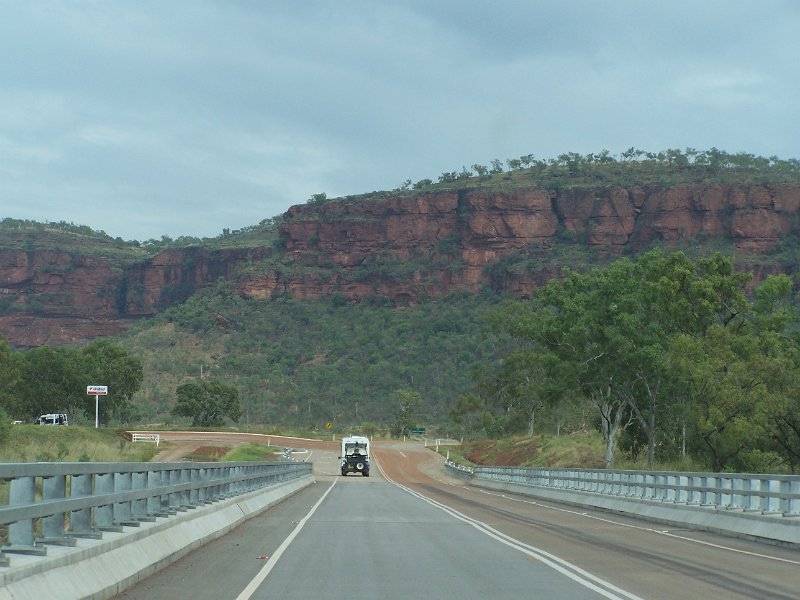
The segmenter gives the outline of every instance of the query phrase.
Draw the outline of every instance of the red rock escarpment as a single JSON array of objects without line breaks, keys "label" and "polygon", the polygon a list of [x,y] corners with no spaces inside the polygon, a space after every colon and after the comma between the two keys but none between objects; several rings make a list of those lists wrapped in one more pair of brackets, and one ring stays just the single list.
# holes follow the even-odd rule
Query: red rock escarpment
[{"label": "red rock escarpment", "polygon": [[694,185],[553,189],[532,188],[501,192],[477,189],[391,197],[368,201],[335,200],[322,205],[299,205],[289,209],[281,226],[282,250],[261,247],[215,250],[199,247],[167,250],[151,259],[121,267],[102,257],[83,256],[77,251],[28,251],[0,249],[0,332],[18,347],[72,342],[117,333],[128,327],[132,319],[155,313],[221,278],[233,281],[239,294],[252,298],[267,298],[284,293],[299,299],[317,299],[337,294],[352,301],[379,296],[401,304],[460,291],[475,292],[490,284],[522,297],[554,275],[560,265],[551,260],[538,267],[503,271],[503,278],[493,278],[493,267],[519,253],[535,260],[566,244],[579,244],[606,258],[643,251],[656,242],[674,243],[689,238],[725,238],[732,241],[738,253],[749,255],[759,274],[776,271],[773,265],[759,265],[757,257],[776,245],[785,236],[799,233],[800,186],[783,185]]}]

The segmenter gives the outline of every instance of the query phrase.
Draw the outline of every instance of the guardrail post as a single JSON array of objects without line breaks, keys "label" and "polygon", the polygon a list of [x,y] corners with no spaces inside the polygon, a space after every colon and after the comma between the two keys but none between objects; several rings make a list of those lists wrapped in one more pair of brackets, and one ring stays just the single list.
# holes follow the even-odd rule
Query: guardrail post
[{"label": "guardrail post", "polygon": [[[95,520],[96,528],[101,531],[123,532],[123,528],[114,522],[114,508],[112,504],[97,506],[95,510]],[[95,492],[100,496],[114,493],[114,473],[99,473],[95,475]]]},{"label": "guardrail post", "polygon": [[[141,522],[151,522],[156,521],[154,517],[150,516],[148,508],[149,497],[144,498],[132,501],[131,506],[131,515],[134,520]],[[148,481],[149,471],[139,471],[132,473],[132,479],[131,477],[132,489],[136,491],[148,490]]]},{"label": "guardrail post", "polygon": [[189,495],[189,506],[194,509],[202,504],[200,498],[201,488],[197,487],[197,483],[202,481],[202,470],[199,468],[192,468],[189,473],[190,479],[193,485]]},{"label": "guardrail post", "polygon": [[744,512],[762,512],[763,510],[761,492],[761,480],[757,478],[748,478],[749,486],[749,491],[747,507]]},{"label": "guardrail post", "polygon": [[634,489],[634,497],[638,498],[642,498],[646,497],[647,489],[647,475],[642,473],[634,473],[633,476],[636,483]]},{"label": "guardrail post", "polygon": [[677,498],[677,489],[676,489],[679,484],[677,476],[671,474],[666,476],[666,479],[665,483],[666,487],[663,499],[666,502],[675,502]]},{"label": "guardrail post", "polygon": [[731,510],[743,511],[746,507],[745,495],[742,493],[744,490],[744,482],[745,480],[739,477],[735,477],[731,479],[733,492],[731,500]]},{"label": "guardrail post", "polygon": [[240,493],[244,491],[245,486],[245,482],[238,479],[245,469],[237,466],[238,467],[231,467],[231,474],[236,480],[232,485],[232,491],[234,495],[238,495]]},{"label": "guardrail post", "polygon": [[[210,502],[208,499],[208,491],[206,486],[202,486],[198,488],[198,493],[197,500],[198,504],[206,504]],[[205,482],[208,477],[208,469],[204,468],[199,469],[197,474],[197,478],[199,482]]]},{"label": "guardrail post", "polygon": [[[83,538],[100,539],[103,533],[92,529],[91,514],[91,509],[87,508],[70,512],[68,535],[77,538]],[[75,498],[93,496],[93,477],[90,473],[81,475],[73,475],[70,480],[70,497]]]},{"label": "guardrail post", "polygon": [[716,506],[718,502],[717,497],[718,495],[716,491],[719,486],[719,478],[715,476],[709,476],[704,479],[704,489],[702,491],[702,500],[701,505],[707,507]]},{"label": "guardrail post", "polygon": [[[41,531],[42,537],[37,540],[40,543],[67,546],[74,546],[76,543],[76,538],[65,536],[66,520],[66,513],[57,513],[55,514],[41,518]],[[42,500],[60,500],[66,498],[66,475],[56,475],[51,477],[44,477],[42,480]]]},{"label": "guardrail post", "polygon": [[780,498],[778,494],[780,493],[780,481],[776,479],[770,479],[766,481],[767,492],[766,497],[766,509],[763,514],[774,515],[782,514],[780,503]]},{"label": "guardrail post", "polygon": [[699,476],[691,476],[688,480],[689,487],[688,502],[689,505],[700,505],[702,502],[702,493],[701,486],[703,478]]},{"label": "guardrail post", "polygon": [[[124,526],[138,526],[141,524],[132,518],[131,501],[117,502],[113,506],[114,524]],[[126,492],[132,490],[132,473],[128,472],[114,473],[113,479],[114,483],[114,492]]]},{"label": "guardrail post", "polygon": [[[34,519],[25,519],[8,524],[8,545],[2,548],[2,552],[11,552],[23,554],[46,555],[46,547],[35,545],[34,534]],[[35,477],[18,477],[10,481],[9,492],[9,506],[29,504],[35,502]]]},{"label": "guardrail post", "polygon": [[601,479],[601,486],[599,492],[603,494],[609,494],[609,495],[613,493],[613,485],[612,481],[613,475],[606,472],[600,472],[599,475]]},{"label": "guardrail post", "polygon": [[[169,495],[169,505],[168,510],[170,514],[176,514],[177,512],[187,510],[182,506],[181,499],[181,492],[171,492]],[[171,469],[168,471],[169,485],[173,486],[181,484],[181,479],[182,471],[179,469]]]},{"label": "guardrail post", "polygon": [[719,506],[726,509],[732,508],[732,494],[728,491],[732,489],[732,481],[730,477],[724,476],[720,476],[720,492],[718,500]]},{"label": "guardrail post", "polygon": [[631,490],[630,473],[626,472],[620,472],[620,496],[627,497],[631,495]]},{"label": "guardrail post", "polygon": [[[192,507],[191,504],[191,495],[189,489],[180,492],[180,500],[181,510],[185,511]],[[191,477],[192,467],[180,469],[180,483],[191,483]]]},{"label": "guardrail post", "polygon": [[787,500],[786,510],[783,516],[791,517],[800,516],[800,479],[793,479],[787,483],[789,488],[785,490],[792,496]]},{"label": "guardrail post", "polygon": [[[154,493],[147,498],[147,515],[152,518],[169,516],[166,508],[168,501],[164,495]],[[163,478],[163,471],[151,471],[147,472],[147,477],[146,486],[148,490],[154,490],[164,485]]]}]

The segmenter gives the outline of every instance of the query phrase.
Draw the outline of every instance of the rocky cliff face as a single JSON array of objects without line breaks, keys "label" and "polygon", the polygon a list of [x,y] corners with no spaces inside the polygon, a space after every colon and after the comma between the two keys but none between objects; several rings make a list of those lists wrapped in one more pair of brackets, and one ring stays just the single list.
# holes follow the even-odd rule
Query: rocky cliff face
[{"label": "rocky cliff face", "polygon": [[[285,262],[297,268],[287,276],[243,282],[242,290],[245,295],[264,297],[281,290],[299,298],[320,298],[337,292],[353,299],[382,294],[395,301],[415,301],[425,295],[443,295],[458,290],[474,292],[491,283],[491,266],[522,250],[540,257],[561,246],[578,243],[596,253],[612,257],[645,250],[657,241],[669,243],[689,238],[725,238],[731,240],[739,252],[760,255],[777,244],[783,236],[798,232],[799,187],[798,186],[685,186],[550,190],[534,189],[511,192],[457,191],[410,197],[396,197],[383,202],[353,204],[337,201],[319,207],[295,206],[287,214],[289,221],[281,227],[285,245]],[[543,268],[507,274],[501,287],[524,297],[558,270],[549,260]],[[399,265],[395,274],[369,276],[371,264],[377,261]],[[408,272],[402,265],[418,265]]]},{"label": "rocky cliff face", "polygon": [[[153,314],[221,278],[232,280],[243,297],[267,298],[284,293],[299,299],[318,299],[336,294],[351,301],[380,296],[400,305],[458,291],[475,292],[488,285],[525,297],[559,270],[558,260],[542,260],[568,244],[608,258],[645,250],[655,242],[672,243],[689,238],[725,238],[733,243],[738,253],[759,257],[786,236],[799,233],[800,187],[781,185],[681,185],[621,188],[545,190],[536,188],[504,192],[467,190],[395,197],[367,202],[332,201],[321,206],[301,205],[290,209],[281,228],[282,250],[263,247],[223,250],[192,248],[165,251],[152,259],[121,267],[101,257],[82,256],[78,251],[31,252],[0,249],[0,332],[18,347],[66,343],[117,333],[127,328],[133,319]],[[528,258],[525,268],[499,270],[497,266],[522,253]],[[238,266],[250,266],[243,274],[237,274]]]},{"label": "rocky cliff face", "polygon": [[220,277],[230,279],[239,265],[262,258],[272,250],[268,248],[209,251],[201,247],[165,251],[150,260],[124,266],[101,256],[83,256],[77,251],[40,251],[0,250],[0,332],[14,347],[32,347],[46,344],[55,345],[77,342],[120,333],[129,328],[136,319],[154,314],[166,307],[186,299],[198,289],[216,282]]}]

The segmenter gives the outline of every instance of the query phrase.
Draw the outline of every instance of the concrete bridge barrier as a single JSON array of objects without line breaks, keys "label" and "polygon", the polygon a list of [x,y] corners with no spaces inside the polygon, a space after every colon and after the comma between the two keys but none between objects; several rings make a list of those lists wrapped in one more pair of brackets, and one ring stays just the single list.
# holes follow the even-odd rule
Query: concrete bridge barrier
[{"label": "concrete bridge barrier", "polygon": [[632,515],[669,526],[687,527],[777,544],[800,547],[800,476],[727,473],[700,473],[556,469],[531,469],[511,467],[485,467],[465,468],[448,461],[447,470],[479,487],[516,493],[538,498]]},{"label": "concrete bridge barrier", "polygon": [[7,525],[8,542],[3,548],[4,566],[0,566],[0,600],[41,600],[45,598],[102,600],[110,598],[205,543],[219,537],[288,496],[313,483],[311,463],[29,463],[0,466],[0,477],[9,487],[9,503],[0,507],[0,524]]}]

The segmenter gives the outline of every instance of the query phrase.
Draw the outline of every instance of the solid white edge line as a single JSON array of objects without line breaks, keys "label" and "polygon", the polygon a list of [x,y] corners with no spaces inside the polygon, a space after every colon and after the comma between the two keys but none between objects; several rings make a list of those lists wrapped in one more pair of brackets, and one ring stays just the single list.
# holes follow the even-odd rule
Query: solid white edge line
[{"label": "solid white edge line", "polygon": [[415,495],[457,518],[471,525],[486,535],[542,562],[576,582],[610,599],[617,599],[624,597],[633,600],[642,600],[639,596],[622,589],[603,579],[546,551],[522,542],[482,522],[462,514],[448,506],[439,503],[399,484],[394,484]]},{"label": "solid white edge line", "polygon": [[471,518],[449,507],[423,495],[392,480],[378,464],[378,468],[386,481],[423,500],[456,518],[471,525],[486,535],[527,555],[531,556],[583,586],[594,591],[607,598],[614,600],[624,597],[630,600],[643,600],[641,597],[626,591],[598,577],[547,552],[519,541],[477,520]]},{"label": "solid white edge line", "polygon": [[707,546],[726,551],[768,560],[800,565],[800,561],[744,550],[676,534],[668,530],[662,530],[620,522],[613,519],[592,515],[587,513],[554,506],[541,501],[535,501],[518,498],[482,489],[463,488],[476,492],[517,502],[534,505],[551,510],[575,515],[621,527],[639,530],[680,540],[695,544]]},{"label": "solid white edge line", "polygon": [[304,518],[298,524],[292,532],[283,542],[268,560],[264,566],[237,597],[236,600],[249,600],[257,590],[267,577],[285,551],[302,529],[336,484],[337,479],[334,479],[332,484],[315,504]]}]

